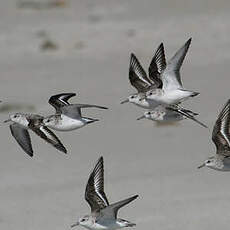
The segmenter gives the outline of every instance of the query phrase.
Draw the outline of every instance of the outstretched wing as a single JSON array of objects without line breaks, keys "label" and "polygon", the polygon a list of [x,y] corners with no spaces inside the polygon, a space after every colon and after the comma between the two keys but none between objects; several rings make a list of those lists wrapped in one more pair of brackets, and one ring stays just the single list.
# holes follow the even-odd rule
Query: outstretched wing
[{"label": "outstretched wing", "polygon": [[217,150],[217,152],[215,153],[226,156],[230,156],[230,135],[229,131],[230,125],[230,101],[229,99],[220,113],[213,129],[212,138],[213,142],[215,143]]},{"label": "outstretched wing", "polygon": [[69,105],[68,101],[71,97],[76,96],[76,93],[61,93],[63,94],[59,94],[51,96],[49,100],[49,104],[52,105],[55,109],[58,114],[60,111],[60,107],[64,106],[65,105]]},{"label": "outstretched wing", "polygon": [[130,58],[129,75],[129,79],[131,84],[139,93],[141,92],[145,92],[148,90],[152,83],[149,80],[146,74],[146,73],[139,62],[135,55],[132,53]]},{"label": "outstretched wing", "polygon": [[100,211],[100,215],[98,216],[98,220],[101,221],[111,219],[116,219],[117,217],[118,210],[122,207],[126,205],[134,200],[138,197],[138,195],[134,195],[136,196],[133,196],[129,198],[125,199],[121,201],[119,201],[106,207],[102,210]]},{"label": "outstretched wing", "polygon": [[21,125],[14,123],[15,124],[11,124],[10,127],[11,133],[12,135],[18,143],[27,154],[32,157],[33,155],[33,151],[32,147],[31,140],[28,130],[22,127]]},{"label": "outstretched wing", "polygon": [[188,50],[191,43],[191,37],[176,53],[169,61],[165,69],[162,73],[162,75],[163,89],[168,90],[182,87],[182,83],[180,73],[180,69],[181,67]]},{"label": "outstretched wing", "polygon": [[36,125],[33,121],[30,121],[29,126],[29,128],[48,143],[49,143],[55,147],[57,149],[62,152],[67,153],[67,151],[63,144],[61,142],[55,134],[49,129],[45,126],[40,125]]},{"label": "outstretched wing", "polygon": [[149,77],[153,82],[156,86],[156,88],[161,87],[162,87],[162,83],[160,75],[166,67],[166,62],[164,48],[163,43],[161,43],[157,49],[154,56],[151,61],[149,68]]},{"label": "outstretched wing", "polygon": [[79,119],[81,116],[81,109],[84,108],[94,108],[105,109],[109,109],[106,107],[97,105],[83,104],[70,104],[72,105],[64,106],[60,109],[61,113],[71,118],[75,119]]},{"label": "outstretched wing", "polygon": [[86,200],[89,204],[91,208],[91,212],[97,212],[109,205],[109,203],[104,192],[104,174],[103,157],[100,157],[98,161],[88,180],[85,192],[85,198]]}]

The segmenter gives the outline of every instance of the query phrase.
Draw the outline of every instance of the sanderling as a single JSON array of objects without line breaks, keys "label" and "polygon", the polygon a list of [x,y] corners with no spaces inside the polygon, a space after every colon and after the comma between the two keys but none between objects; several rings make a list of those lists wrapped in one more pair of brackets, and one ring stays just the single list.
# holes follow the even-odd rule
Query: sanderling
[{"label": "sanderling", "polygon": [[110,205],[104,192],[104,174],[103,157],[100,157],[93,171],[90,175],[86,188],[85,193],[85,198],[91,208],[91,215],[86,215],[78,220],[78,221],[70,227],[73,227],[80,225],[91,230],[101,230],[106,229],[113,230],[122,228],[127,227],[131,227],[135,226],[135,224],[123,219],[117,218],[117,214],[119,209],[132,201],[138,197],[138,195],[133,196],[127,199],[114,203]]},{"label": "sanderling", "polygon": [[36,133],[39,136],[47,142],[51,144],[57,149],[65,153],[67,153],[66,149],[54,133],[42,124],[43,117],[39,115],[35,114],[30,114],[14,113],[16,114],[11,114],[9,119],[3,122],[13,122],[10,126],[11,133],[18,143],[27,154],[32,157],[33,155],[33,151],[30,136],[28,130],[29,129]]},{"label": "sanderling", "polygon": [[168,104],[166,105],[176,104],[188,99],[188,98],[193,97],[199,94],[199,93],[187,90],[183,88],[180,73],[180,69],[187,52],[189,48],[191,41],[191,37],[176,53],[169,61],[166,65],[165,69],[161,71],[161,79],[163,83],[162,89],[160,88],[149,90],[146,94],[146,98],[149,99],[153,100],[160,103],[161,104]]},{"label": "sanderling", "polygon": [[178,106],[168,106],[158,105],[154,110],[145,112],[144,115],[136,119],[139,120],[145,118],[151,120],[159,122],[174,122],[186,119],[187,118],[192,120],[196,122],[206,128],[207,128],[207,126],[201,122],[196,119],[195,116],[198,115],[198,114],[186,109],[182,108]]},{"label": "sanderling", "polygon": [[230,135],[229,131],[230,123],[230,100],[228,100],[218,117],[214,126],[212,134],[212,140],[214,143],[216,147],[216,155],[208,158],[203,164],[198,167],[199,168],[206,166],[212,169],[214,169],[220,171],[230,171]]},{"label": "sanderling", "polygon": [[49,99],[49,103],[56,109],[56,114],[52,115],[49,116],[43,119],[43,124],[46,126],[55,130],[62,131],[69,131],[77,129],[82,127],[88,124],[94,122],[99,120],[95,119],[82,116],[81,111],[82,108],[87,108],[91,107],[103,109],[109,109],[107,108],[102,106],[85,104],[69,104],[67,100],[76,95],[75,93],[64,93],[62,94],[54,95]]},{"label": "sanderling", "polygon": [[157,49],[153,57],[149,67],[149,73],[148,77],[147,75],[140,63],[134,54],[131,54],[130,60],[129,75],[129,80],[131,84],[137,91],[137,93],[135,94],[130,95],[127,99],[121,102],[121,104],[128,102],[132,103],[138,106],[146,109],[155,108],[155,107],[160,104],[152,100],[149,100],[144,96],[146,92],[153,89],[160,88],[162,87],[162,82],[160,78],[160,73],[162,72],[166,65],[163,42],[161,43]]}]

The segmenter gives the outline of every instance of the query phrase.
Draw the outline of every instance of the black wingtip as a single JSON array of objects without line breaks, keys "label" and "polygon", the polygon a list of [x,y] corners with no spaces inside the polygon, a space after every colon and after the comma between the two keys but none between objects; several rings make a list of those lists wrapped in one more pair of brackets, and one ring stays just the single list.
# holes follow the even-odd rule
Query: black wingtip
[{"label": "black wingtip", "polygon": [[131,53],[130,58],[130,69],[134,64],[135,62],[139,62],[135,54],[133,53]]},{"label": "black wingtip", "polygon": [[100,156],[98,160],[98,162],[103,161],[103,156]]},{"label": "black wingtip", "polygon": [[133,53],[131,53],[130,58],[136,57],[135,56],[135,54]]},{"label": "black wingtip", "polygon": [[110,109],[108,107],[100,106],[97,108],[104,109]]},{"label": "black wingtip", "polygon": [[193,97],[194,97],[200,94],[199,92],[192,92],[194,93],[190,96]]},{"label": "black wingtip", "polygon": [[190,37],[185,44],[185,46],[189,47],[191,43],[192,39],[192,37]]},{"label": "black wingtip", "polygon": [[66,96],[64,95],[68,96],[68,95],[72,97],[77,95],[75,94],[77,93],[59,93],[61,94],[57,94],[50,96],[53,97],[57,97]]},{"label": "black wingtip", "polygon": [[138,198],[139,196],[140,195],[135,195],[131,197],[126,200],[130,200],[128,201],[130,202]]},{"label": "black wingtip", "polygon": [[87,124],[93,123],[99,121],[99,119],[86,118],[89,120],[87,120]]},{"label": "black wingtip", "polygon": [[138,195],[134,195],[133,198],[134,199],[138,198],[140,196]]},{"label": "black wingtip", "polygon": [[164,45],[162,41],[159,46],[159,48],[164,48]]},{"label": "black wingtip", "polygon": [[76,93],[61,93],[59,94],[53,95],[50,97],[48,102],[52,105],[52,103],[54,103],[58,100],[61,98],[59,97],[66,96],[65,102],[66,102],[72,97],[76,96]]},{"label": "black wingtip", "polygon": [[66,154],[67,154],[67,151],[65,147],[58,144],[54,146],[56,147],[56,148],[62,152]]},{"label": "black wingtip", "polygon": [[33,152],[25,152],[32,158],[33,156]]},{"label": "black wingtip", "polygon": [[63,147],[62,150],[66,155],[67,153],[67,151],[65,147]]},{"label": "black wingtip", "polygon": [[104,163],[103,156],[99,157],[99,158],[96,163],[93,171],[97,171],[99,167],[100,169],[102,167],[103,168]]}]

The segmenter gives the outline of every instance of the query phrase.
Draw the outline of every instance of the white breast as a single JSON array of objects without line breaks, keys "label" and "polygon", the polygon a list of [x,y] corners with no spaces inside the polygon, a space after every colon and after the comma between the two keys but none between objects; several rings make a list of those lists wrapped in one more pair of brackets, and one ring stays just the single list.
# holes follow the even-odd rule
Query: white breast
[{"label": "white breast", "polygon": [[101,224],[97,223],[95,223],[91,226],[91,230],[96,230],[94,229],[99,230],[115,230],[121,228],[121,227],[120,225],[115,222],[117,221],[112,221],[112,222],[108,224],[108,222],[106,222],[106,225]]},{"label": "white breast", "polygon": [[54,125],[49,127],[59,131],[69,131],[77,129],[82,127],[86,124],[83,120],[79,119],[80,120],[73,119],[64,115],[61,115],[61,119],[59,119],[57,123]]}]

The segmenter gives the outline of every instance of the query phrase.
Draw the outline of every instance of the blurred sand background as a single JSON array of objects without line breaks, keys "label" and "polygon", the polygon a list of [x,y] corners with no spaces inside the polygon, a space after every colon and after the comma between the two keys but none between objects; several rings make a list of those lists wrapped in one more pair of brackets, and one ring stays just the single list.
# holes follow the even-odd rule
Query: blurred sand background
[{"label": "blurred sand background", "polygon": [[[111,1],[107,0],[68,0],[64,6],[32,9],[30,4],[26,6],[15,0],[0,0],[0,42],[1,94],[0,98],[3,102],[0,107],[2,121],[8,118],[8,112],[20,111],[38,113],[45,115],[55,112],[47,102],[51,95],[63,92],[76,92],[77,96],[71,102],[90,103],[108,106],[108,111],[93,109],[84,110],[84,115],[99,118],[100,122],[95,123],[76,131],[66,133],[56,132],[69,151],[68,155],[62,154],[31,133],[35,155],[32,160],[21,149],[10,134],[8,125],[1,125],[0,195],[0,229],[9,230],[59,230],[70,229],[70,225],[79,217],[89,212],[88,206],[83,198],[86,181],[99,156],[103,154],[105,162],[105,190],[111,203],[135,194],[140,194],[140,198],[119,211],[119,216],[137,223],[136,230],[176,230],[180,229],[197,230],[228,229],[230,221],[230,174],[205,169],[199,170],[196,167],[216,151],[211,141],[212,128],[220,109],[230,96],[230,78],[228,69],[230,62],[230,0],[195,0],[191,1],[175,0],[160,1],[148,0]],[[186,107],[200,113],[199,119],[207,123],[210,129],[205,129],[194,123],[186,120],[175,125],[160,127],[148,120],[136,121],[137,117],[143,114],[143,110],[130,104],[120,105],[121,101],[134,91],[128,81],[128,69],[130,53],[134,52],[146,69],[157,46],[163,41],[168,59],[190,36],[193,40],[182,69],[182,79],[185,87],[200,92],[199,96],[187,102]],[[47,40],[52,41],[52,46],[44,44]]]}]

